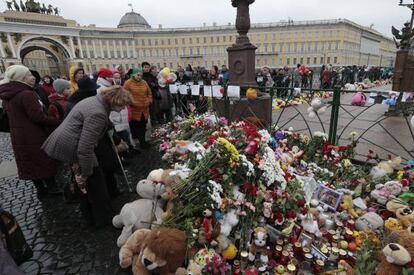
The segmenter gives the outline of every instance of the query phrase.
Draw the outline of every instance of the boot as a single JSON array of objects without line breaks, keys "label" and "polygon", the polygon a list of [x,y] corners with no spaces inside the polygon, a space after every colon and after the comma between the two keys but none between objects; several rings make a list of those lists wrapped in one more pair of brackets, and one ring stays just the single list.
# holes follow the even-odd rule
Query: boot
[{"label": "boot", "polygon": [[58,195],[63,194],[63,191],[59,188],[58,188],[54,177],[52,177],[44,180],[46,184],[48,193],[49,193],[53,195]]},{"label": "boot", "polygon": [[33,182],[35,186],[37,194],[38,199],[41,200],[48,196],[48,191],[44,184],[42,180],[33,180]]}]

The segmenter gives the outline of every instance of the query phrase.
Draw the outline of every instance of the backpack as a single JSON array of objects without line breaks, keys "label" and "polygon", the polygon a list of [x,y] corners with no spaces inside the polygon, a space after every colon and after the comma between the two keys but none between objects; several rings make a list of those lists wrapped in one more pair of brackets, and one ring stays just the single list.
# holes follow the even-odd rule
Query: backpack
[{"label": "backpack", "polygon": [[0,209],[0,239],[5,239],[7,249],[9,253],[17,265],[19,265],[29,259],[33,256],[33,251],[27,243],[20,227],[13,215],[6,211]]},{"label": "backpack", "polygon": [[365,106],[366,101],[366,97],[363,92],[358,92],[352,96],[351,105],[356,106]]},{"label": "backpack", "polygon": [[0,108],[0,132],[5,132],[9,133],[10,131],[10,126],[9,121],[6,110],[4,108]]}]

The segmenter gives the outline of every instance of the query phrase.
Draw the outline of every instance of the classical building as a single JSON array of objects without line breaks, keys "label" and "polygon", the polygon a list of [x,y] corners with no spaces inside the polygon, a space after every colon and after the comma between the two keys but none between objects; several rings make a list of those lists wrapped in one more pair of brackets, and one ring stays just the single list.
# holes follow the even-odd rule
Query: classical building
[{"label": "classical building", "polygon": [[[44,51],[47,67],[52,61],[55,72],[67,73],[70,64],[82,64],[87,71],[93,71],[100,67],[112,67],[121,64],[127,69],[135,66],[145,60],[160,67],[166,66],[174,68],[188,64],[205,67],[227,64],[227,48],[235,41],[236,33],[235,26],[231,24],[220,26],[216,25],[187,28],[163,28],[161,25],[153,29],[141,15],[133,11],[126,13],[121,19],[117,28],[101,28],[94,25],[80,26],[75,21],[66,19],[60,16],[14,11],[6,11],[0,14],[0,70],[12,64],[25,63],[30,57],[29,53],[38,50]],[[256,67],[267,65],[272,67],[291,66],[300,63],[316,67],[329,63],[336,65],[362,65],[393,66],[396,49],[393,40],[370,28],[361,26],[344,18],[334,20],[302,21],[293,21],[262,24],[253,24],[249,34],[250,39],[258,48],[256,52]]]}]

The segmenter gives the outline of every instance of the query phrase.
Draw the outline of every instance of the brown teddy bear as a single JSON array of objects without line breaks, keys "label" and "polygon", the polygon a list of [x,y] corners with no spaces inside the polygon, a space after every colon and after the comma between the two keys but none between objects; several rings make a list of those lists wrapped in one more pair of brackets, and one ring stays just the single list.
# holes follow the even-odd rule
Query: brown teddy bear
[{"label": "brown teddy bear", "polygon": [[411,267],[413,263],[414,255],[414,234],[405,230],[392,232],[389,237],[390,243],[385,246],[382,251],[381,260],[379,265],[378,270],[376,275],[383,275],[400,274],[404,267]]},{"label": "brown teddy bear", "polygon": [[134,275],[149,275],[155,273],[161,275],[173,275],[179,267],[183,266],[185,259],[187,247],[186,242],[186,233],[177,229],[167,228],[152,229],[154,230],[144,229],[140,229],[136,231],[130,236],[125,244],[121,248],[119,254],[121,268],[126,268],[132,265],[132,270]]}]

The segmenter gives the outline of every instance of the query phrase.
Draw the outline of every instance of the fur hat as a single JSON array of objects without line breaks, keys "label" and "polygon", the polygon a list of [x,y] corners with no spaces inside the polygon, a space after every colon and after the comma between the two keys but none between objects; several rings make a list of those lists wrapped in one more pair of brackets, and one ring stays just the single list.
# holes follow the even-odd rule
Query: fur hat
[{"label": "fur hat", "polygon": [[64,90],[69,87],[70,87],[70,82],[66,80],[60,79],[58,79],[53,82],[53,87],[55,90],[57,94],[62,95]]},{"label": "fur hat", "polygon": [[21,82],[25,79],[24,78],[29,71],[29,70],[26,66],[20,65],[12,65],[7,68],[5,72],[5,77],[0,83],[0,84],[4,84],[9,82],[12,81],[17,81]]}]

